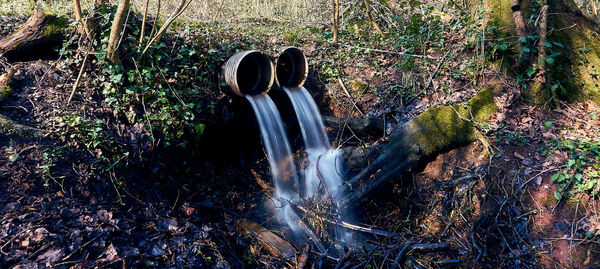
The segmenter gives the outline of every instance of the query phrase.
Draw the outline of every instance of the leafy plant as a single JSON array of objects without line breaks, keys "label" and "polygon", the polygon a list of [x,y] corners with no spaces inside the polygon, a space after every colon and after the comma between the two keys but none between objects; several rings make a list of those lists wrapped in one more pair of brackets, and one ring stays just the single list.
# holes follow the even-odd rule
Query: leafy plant
[{"label": "leafy plant", "polygon": [[557,199],[562,199],[570,195],[581,193],[588,193],[595,196],[600,194],[600,140],[588,141],[564,140],[566,141],[552,141],[548,148],[568,151],[568,157],[565,168],[554,174],[551,178],[553,182],[559,186],[559,189],[554,193]]}]

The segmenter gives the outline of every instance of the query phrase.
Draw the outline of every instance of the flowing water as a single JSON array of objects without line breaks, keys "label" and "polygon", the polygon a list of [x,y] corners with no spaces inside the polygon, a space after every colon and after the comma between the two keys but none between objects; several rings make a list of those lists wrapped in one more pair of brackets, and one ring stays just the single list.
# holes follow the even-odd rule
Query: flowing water
[{"label": "flowing water", "polygon": [[281,117],[273,101],[267,94],[262,95],[250,96],[246,97],[255,112],[259,125],[267,156],[270,166],[276,192],[276,198],[285,201],[293,202],[298,200],[298,181],[295,166],[292,159],[291,151],[287,136],[283,127]]},{"label": "flowing water", "polygon": [[[338,222],[348,218],[348,214],[343,209],[345,205],[341,204],[343,179],[341,170],[342,166],[342,159],[340,151],[332,148],[325,131],[321,115],[314,100],[307,90],[303,87],[289,89],[284,88],[291,100],[300,126],[306,148],[308,164],[302,171],[304,182],[304,199],[310,199],[317,195],[322,181],[325,186],[326,193],[330,195],[338,210]],[[354,240],[352,234],[343,230],[338,228],[336,230],[336,237],[340,240],[349,243]]]},{"label": "flowing water", "polygon": [[340,163],[341,159],[340,152],[332,148],[326,134],[321,115],[314,100],[307,90],[303,87],[289,89],[284,88],[291,100],[297,116],[306,148],[308,162],[308,166],[303,170],[304,186],[304,199],[315,196],[322,179],[325,183],[327,190],[340,207],[338,202],[341,195],[341,189],[342,179],[340,170],[342,168]]},{"label": "flowing water", "polygon": [[[281,216],[295,233],[303,232],[317,242],[318,241],[311,232],[306,230],[306,226],[301,224],[301,220],[289,203],[300,202],[300,192],[303,199],[311,199],[319,195],[319,186],[324,185],[326,192],[339,210],[340,222],[345,216],[342,211],[343,205],[341,205],[342,176],[340,172],[342,159],[339,151],[332,148],[325,131],[320,113],[312,97],[304,87],[290,89],[284,88],[292,102],[299,122],[306,147],[308,165],[301,172],[304,185],[300,186],[292,156],[290,147],[280,115],[272,99],[267,95],[246,96],[256,115],[270,166],[275,189],[274,202]],[[337,238],[346,241],[350,235],[337,230]]]}]

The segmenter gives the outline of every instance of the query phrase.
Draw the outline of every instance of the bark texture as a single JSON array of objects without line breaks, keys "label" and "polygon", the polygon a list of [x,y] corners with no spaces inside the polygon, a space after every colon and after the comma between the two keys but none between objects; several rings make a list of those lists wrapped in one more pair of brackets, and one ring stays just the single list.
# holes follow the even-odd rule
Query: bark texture
[{"label": "bark texture", "polygon": [[409,171],[424,161],[440,153],[474,141],[477,137],[476,123],[486,122],[497,109],[494,99],[492,89],[486,88],[481,91],[465,105],[446,106],[429,109],[417,117],[408,122],[393,133],[389,143],[382,146],[381,154],[369,165],[348,182],[349,188],[346,193],[345,204],[349,207],[353,207],[359,204],[365,198],[398,179],[404,173]]},{"label": "bark texture", "polygon": [[13,33],[5,37],[0,40],[0,54],[4,55],[9,61],[16,61],[51,57],[57,53],[53,49],[63,42],[68,25],[67,20],[59,17],[46,15],[42,9],[35,9],[32,15],[20,29]]},{"label": "bark texture", "polygon": [[[539,74],[524,93],[524,97],[534,105],[548,105],[553,97],[571,102],[586,100],[591,100],[600,104],[600,26],[594,21],[584,16],[577,6],[574,0],[554,0],[547,2],[546,10],[538,9],[544,11],[535,25],[526,25],[527,35],[537,35],[542,37],[535,42],[539,55],[532,60],[535,65],[542,63]],[[533,11],[531,0],[483,0],[485,9],[491,12],[490,19],[498,25],[503,38],[520,36],[522,31],[521,21],[528,21]],[[509,59],[515,59],[518,52],[513,50]],[[545,60],[549,55],[553,55],[551,60]],[[519,49],[519,43],[513,38],[516,45]],[[515,71],[523,73],[525,69]],[[522,65],[516,68],[521,69]],[[540,46],[545,46],[542,50]]]},{"label": "bark texture", "polygon": [[120,1],[115,14],[111,28],[111,32],[109,38],[107,49],[107,60],[112,64],[120,64],[120,58],[118,48],[123,30],[127,13],[129,6],[129,0]]}]

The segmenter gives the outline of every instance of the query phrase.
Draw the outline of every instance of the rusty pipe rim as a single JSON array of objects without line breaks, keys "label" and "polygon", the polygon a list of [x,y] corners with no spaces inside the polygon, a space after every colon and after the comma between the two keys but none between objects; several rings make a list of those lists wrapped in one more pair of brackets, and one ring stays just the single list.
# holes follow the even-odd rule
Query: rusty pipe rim
[{"label": "rusty pipe rim", "polygon": [[240,96],[253,95],[259,95],[264,94],[269,91],[273,84],[275,71],[272,61],[268,56],[257,50],[239,52],[230,57],[223,66],[219,76],[220,80],[228,85],[233,93]]},{"label": "rusty pipe rim", "polygon": [[308,74],[308,62],[306,57],[300,49],[291,46],[282,48],[280,54],[275,63],[275,80],[278,87],[295,88],[302,87],[306,81]]}]

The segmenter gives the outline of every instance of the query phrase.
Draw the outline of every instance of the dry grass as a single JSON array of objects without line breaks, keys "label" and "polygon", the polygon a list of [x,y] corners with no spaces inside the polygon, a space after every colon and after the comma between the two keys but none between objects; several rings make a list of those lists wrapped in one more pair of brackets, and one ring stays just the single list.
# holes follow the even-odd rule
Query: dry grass
[{"label": "dry grass", "polygon": [[[229,24],[249,22],[260,20],[267,20],[279,22],[293,23],[299,25],[315,25],[327,23],[329,19],[329,0],[323,0],[202,0],[194,0],[181,17],[184,21],[199,23],[214,23]],[[14,14],[30,15],[34,6],[40,7],[51,13],[62,14],[72,14],[72,0],[1,0],[0,5],[0,15]],[[161,4],[160,16],[168,16],[177,6],[179,1],[163,0]],[[132,6],[137,11],[142,11],[146,0],[132,0]],[[149,6],[149,14],[156,15],[158,0],[151,0]],[[93,1],[91,0],[81,0],[82,9],[89,9]]]}]

